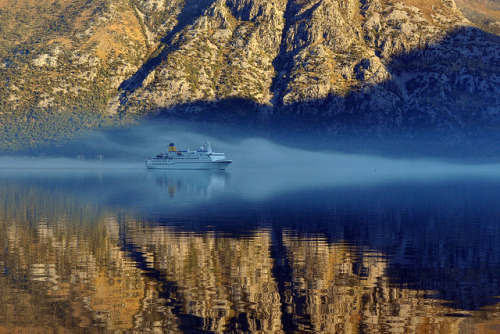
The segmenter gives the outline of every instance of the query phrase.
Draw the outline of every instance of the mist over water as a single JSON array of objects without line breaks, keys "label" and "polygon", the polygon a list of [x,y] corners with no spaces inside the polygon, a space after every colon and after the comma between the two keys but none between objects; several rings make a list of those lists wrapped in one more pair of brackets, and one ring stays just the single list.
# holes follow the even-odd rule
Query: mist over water
[{"label": "mist over water", "polygon": [[145,169],[144,161],[148,157],[167,150],[169,143],[174,142],[179,150],[195,150],[208,141],[216,152],[225,152],[227,158],[233,160],[226,173],[230,175],[234,188],[244,197],[260,197],[277,192],[305,188],[356,185],[366,185],[386,182],[405,181],[422,182],[477,177],[500,178],[500,164],[460,163],[425,157],[408,159],[400,158],[389,158],[375,155],[349,154],[324,149],[325,144],[318,141],[318,146],[311,140],[308,145],[297,145],[297,140],[291,140],[287,146],[264,138],[254,137],[246,137],[240,133],[235,133],[234,137],[229,136],[230,130],[223,128],[219,137],[213,134],[217,130],[211,129],[208,134],[190,131],[189,124],[181,123],[168,127],[155,125],[139,126],[117,133],[94,133],[78,143],[66,147],[64,154],[67,157],[51,158],[42,156],[28,157],[0,157],[0,169],[67,169],[84,170],[89,169],[102,170]]}]

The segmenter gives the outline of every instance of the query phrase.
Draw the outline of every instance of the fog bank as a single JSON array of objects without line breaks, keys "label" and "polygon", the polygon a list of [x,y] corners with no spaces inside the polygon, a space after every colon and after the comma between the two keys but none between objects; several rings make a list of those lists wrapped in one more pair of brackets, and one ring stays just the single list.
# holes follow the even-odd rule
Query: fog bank
[{"label": "fog bank", "polygon": [[[163,127],[149,126],[134,128],[117,136],[104,133],[98,133],[88,137],[84,143],[78,146],[74,146],[73,155],[65,158],[29,157],[0,157],[0,169],[28,169],[113,170],[136,169],[148,173],[144,164],[145,159],[167,149],[170,142],[174,142],[178,150],[195,150],[208,141],[215,152],[225,152],[227,158],[234,161],[225,172],[230,177],[231,189],[245,197],[266,196],[278,192],[307,188],[373,184],[384,182],[410,182],[433,181],[477,177],[487,177],[500,178],[500,164],[465,164],[426,158],[415,159],[387,158],[373,155],[340,153],[332,150],[318,150],[313,141],[309,149],[292,144],[286,146],[263,138],[235,136],[219,136],[196,133],[180,127],[167,131]],[[168,176],[169,171],[155,171]],[[190,176],[182,175],[184,183]]]}]

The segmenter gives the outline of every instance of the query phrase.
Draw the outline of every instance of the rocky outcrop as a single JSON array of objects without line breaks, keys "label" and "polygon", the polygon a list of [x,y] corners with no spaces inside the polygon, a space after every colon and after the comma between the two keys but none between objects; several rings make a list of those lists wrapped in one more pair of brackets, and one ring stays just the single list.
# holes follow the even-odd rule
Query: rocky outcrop
[{"label": "rocky outcrop", "polygon": [[142,85],[128,97],[124,106],[126,110],[167,108],[182,103],[194,101],[213,101],[224,98],[237,97],[248,99],[265,104],[269,103],[272,96],[270,87],[275,74],[273,65],[273,61],[278,54],[284,22],[283,13],[287,2],[283,1],[270,2],[262,0],[233,1],[217,0],[207,9],[205,13],[172,39],[173,50],[167,53],[161,63],[148,74]]}]

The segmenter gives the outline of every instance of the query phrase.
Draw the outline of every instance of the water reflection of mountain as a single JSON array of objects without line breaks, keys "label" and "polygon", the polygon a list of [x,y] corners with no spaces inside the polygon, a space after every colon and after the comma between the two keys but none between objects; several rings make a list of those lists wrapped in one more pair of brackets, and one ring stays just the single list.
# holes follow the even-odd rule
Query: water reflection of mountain
[{"label": "water reflection of mountain", "polygon": [[[96,328],[124,331],[154,331],[181,332],[194,329],[217,332],[236,331],[294,332],[317,331],[346,333],[367,332],[458,333],[466,327],[472,331],[497,324],[500,316],[500,305],[485,311],[462,313],[473,316],[469,318],[452,316],[458,311],[442,305],[440,301],[424,298],[428,291],[392,287],[386,274],[387,260],[383,254],[360,249],[346,243],[328,243],[323,237],[303,238],[286,231],[279,235],[264,230],[244,238],[219,237],[215,234],[178,233],[169,227],[146,227],[143,222],[123,220],[111,216],[103,219],[92,228],[75,228],[68,222],[49,227],[43,225],[33,226],[2,222],[2,231],[9,230],[2,237],[2,249],[10,248],[2,256],[4,265],[10,269],[0,276],[2,296],[0,325],[7,329],[26,329],[26,325],[41,328]],[[132,251],[119,246],[125,229],[127,234],[126,243],[134,246]],[[25,310],[28,315],[10,310]]]},{"label": "water reflection of mountain", "polygon": [[[214,196],[205,196],[212,176],[196,181],[184,180],[185,176],[127,173],[121,177],[104,174],[91,176],[85,174],[44,177],[39,175],[3,177],[0,182],[0,261],[3,271],[0,275],[0,329],[27,329],[31,326],[66,329],[79,327],[120,331],[147,331],[160,330],[178,332],[194,329],[212,331],[256,331],[393,332],[452,333],[494,330],[500,321],[500,304],[491,297],[500,295],[498,282],[500,237],[497,226],[500,209],[496,205],[500,187],[497,182],[473,180],[461,183],[381,185],[283,193],[266,201],[243,201],[227,190],[231,184],[224,181],[224,190]],[[144,194],[158,201],[148,204],[140,197]],[[173,184],[179,186],[172,197],[167,189]],[[185,207],[189,207],[189,215],[179,215]],[[123,188],[109,189],[114,184],[122,184]],[[110,190],[106,195],[98,194],[103,189]]]},{"label": "water reflection of mountain", "polygon": [[[361,247],[366,245],[387,255],[389,260],[387,272],[393,283],[421,290],[433,291],[436,298],[447,300],[458,309],[477,309],[486,305],[497,303],[500,295],[500,282],[496,273],[500,272],[500,236],[499,232],[500,210],[496,202],[500,195],[500,185],[499,181],[471,179],[460,182],[453,181],[436,184],[411,184],[389,185],[369,188],[345,189],[338,192],[326,191],[316,196],[315,200],[303,203],[309,207],[308,212],[290,214],[287,225],[290,229],[306,235],[318,231],[332,242],[346,240]],[[322,210],[326,214],[322,216],[313,214]],[[280,219],[278,215],[270,220]]]}]

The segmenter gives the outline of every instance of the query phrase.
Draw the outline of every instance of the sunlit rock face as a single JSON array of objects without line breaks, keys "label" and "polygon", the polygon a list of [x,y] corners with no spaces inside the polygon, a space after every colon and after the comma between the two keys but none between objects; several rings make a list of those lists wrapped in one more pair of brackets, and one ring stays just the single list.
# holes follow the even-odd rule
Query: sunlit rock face
[{"label": "sunlit rock face", "polygon": [[162,108],[193,101],[212,101],[225,98],[238,97],[253,100],[259,103],[268,104],[272,96],[271,85],[275,74],[273,62],[279,51],[282,31],[285,23],[284,16],[286,1],[258,1],[219,0],[212,3],[200,17],[173,38],[172,43],[173,47],[171,52],[166,53],[160,65],[155,68],[141,87],[134,91],[125,106],[125,111],[134,111],[136,103],[141,108]]}]

